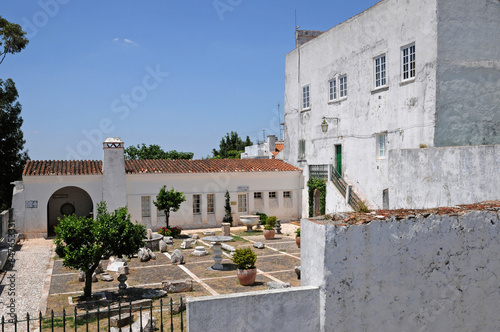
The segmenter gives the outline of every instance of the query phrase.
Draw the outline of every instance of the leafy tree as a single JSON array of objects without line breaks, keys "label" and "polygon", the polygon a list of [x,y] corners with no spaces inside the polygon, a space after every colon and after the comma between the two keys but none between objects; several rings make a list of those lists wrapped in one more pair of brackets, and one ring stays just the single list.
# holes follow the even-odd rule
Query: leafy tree
[{"label": "leafy tree", "polygon": [[154,144],[147,146],[142,142],[142,146],[138,144],[137,146],[130,146],[124,149],[126,159],[135,160],[158,159],[178,160],[182,159],[189,160],[193,158],[194,154],[191,152],[177,152],[176,150],[166,151],[162,150],[159,145]]},{"label": "leafy tree", "polygon": [[5,58],[8,53],[13,54],[18,53],[25,48],[29,41],[26,37],[25,39],[26,32],[22,30],[22,28],[19,24],[12,23],[5,19],[0,16],[0,49],[3,45],[3,50],[0,50],[0,56],[2,56],[0,63],[1,64]]},{"label": "leafy tree", "polygon": [[247,135],[245,142],[240,138],[236,132],[231,131],[231,132],[226,134],[221,140],[219,146],[219,150],[213,149],[212,153],[214,159],[240,159],[240,155],[244,152],[246,146],[250,146],[254,144]]},{"label": "leafy tree", "polygon": [[63,258],[63,265],[75,269],[81,269],[85,274],[84,299],[90,299],[92,292],[92,275],[99,263],[102,257],[117,256],[119,257],[126,256],[130,257],[138,251],[144,244],[143,240],[146,236],[146,231],[144,226],[140,224],[131,222],[127,209],[125,207],[117,209],[112,213],[107,212],[106,202],[101,202],[98,206],[98,212],[96,220],[88,217],[65,216],[55,228],[56,237],[54,241],[56,246],[55,250],[58,255]]},{"label": "leafy tree", "polygon": [[[5,81],[0,79],[0,209],[3,210],[10,207],[12,198],[12,187],[10,183],[21,178],[24,165],[28,159],[27,152],[23,152],[25,142],[21,128],[23,121],[20,116],[21,110],[21,106],[17,100],[18,93],[14,83],[10,78]],[[0,16],[0,65],[8,53],[13,54],[17,53],[24,49],[28,43],[28,39],[25,38],[26,32],[22,30],[21,26],[10,22]]]},{"label": "leafy tree", "polygon": [[17,100],[18,96],[17,90],[14,83],[10,78],[5,81],[0,79],[0,203],[1,211],[11,206],[13,188],[10,184],[13,181],[21,179],[24,166],[26,162],[29,158],[27,152],[23,150],[25,142],[21,128],[23,121],[20,115],[22,107]]},{"label": "leafy tree", "polygon": [[233,220],[230,202],[230,196],[227,190],[226,189],[225,200],[225,215],[223,218],[223,222],[226,223],[230,223],[232,227],[232,225]]},{"label": "leafy tree", "polygon": [[186,199],[182,192],[178,192],[173,188],[169,190],[166,189],[166,186],[163,186],[160,190],[159,194],[156,197],[157,201],[154,201],[154,205],[160,210],[164,211],[166,219],[166,227],[169,228],[169,220],[170,212],[176,212],[180,207],[181,203],[185,201]]}]

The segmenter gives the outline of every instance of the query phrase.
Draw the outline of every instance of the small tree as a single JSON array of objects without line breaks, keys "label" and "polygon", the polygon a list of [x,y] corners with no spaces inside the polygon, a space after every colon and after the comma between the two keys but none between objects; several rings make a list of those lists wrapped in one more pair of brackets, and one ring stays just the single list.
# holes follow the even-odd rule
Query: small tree
[{"label": "small tree", "polygon": [[157,201],[154,201],[154,205],[160,210],[164,211],[166,219],[166,227],[169,228],[169,217],[171,211],[176,212],[180,207],[181,203],[185,201],[186,199],[182,192],[178,192],[173,188],[167,191],[165,184],[160,190],[159,194],[156,197]]},{"label": "small tree", "polygon": [[230,202],[230,196],[227,190],[226,189],[225,200],[225,215],[223,219],[223,222],[226,223],[230,223],[232,227],[232,225],[233,220]]},{"label": "small tree", "polygon": [[126,208],[119,208],[112,213],[108,213],[105,202],[101,202],[98,206],[98,212],[96,220],[87,217],[65,216],[55,228],[56,237],[54,241],[56,246],[56,253],[63,258],[63,265],[75,269],[81,269],[85,274],[84,299],[90,299],[92,292],[92,275],[99,264],[102,257],[108,257],[113,255],[119,257],[126,256],[130,257],[138,251],[144,244],[143,240],[146,236],[145,226],[131,222],[130,217]]}]

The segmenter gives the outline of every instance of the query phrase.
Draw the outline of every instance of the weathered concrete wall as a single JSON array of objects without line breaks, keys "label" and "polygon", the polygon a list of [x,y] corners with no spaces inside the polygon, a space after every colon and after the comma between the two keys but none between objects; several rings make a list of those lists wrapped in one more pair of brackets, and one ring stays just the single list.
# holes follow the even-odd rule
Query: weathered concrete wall
[{"label": "weathered concrete wall", "polygon": [[390,208],[425,208],[474,203],[482,201],[500,199],[500,178],[499,174],[500,156],[500,145],[490,145],[486,146],[475,146],[395,150],[389,152],[389,164],[391,171],[391,183],[389,192],[390,200]]},{"label": "weathered concrete wall", "polygon": [[500,315],[498,315],[500,262],[498,255],[500,248],[500,212],[488,211],[475,211],[462,216],[435,216],[411,218],[399,221],[393,219],[385,222],[374,221],[367,225],[346,227],[336,227],[302,219],[301,226],[302,285],[317,286],[321,288],[321,331],[497,331],[500,325]]},{"label": "weathered concrete wall", "polygon": [[500,144],[500,2],[496,0],[438,0],[438,46],[437,91],[435,146],[449,146],[491,144]]},{"label": "weathered concrete wall", "polygon": [[187,298],[187,328],[189,332],[212,332],[229,331],[233,332],[254,331],[271,331],[276,332],[287,331],[315,332],[319,331],[319,289],[315,287],[298,287],[280,290],[273,290],[193,298]]}]

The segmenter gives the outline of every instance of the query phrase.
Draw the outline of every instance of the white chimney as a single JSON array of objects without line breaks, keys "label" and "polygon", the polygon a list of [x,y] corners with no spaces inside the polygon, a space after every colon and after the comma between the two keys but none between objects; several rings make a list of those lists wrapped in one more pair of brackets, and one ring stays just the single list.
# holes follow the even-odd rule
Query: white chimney
[{"label": "white chimney", "polygon": [[274,152],[276,148],[275,147],[275,143],[277,139],[278,138],[274,135],[268,135],[267,137],[268,149],[269,153]]},{"label": "white chimney", "polygon": [[120,138],[112,137],[106,139],[103,143],[103,185],[102,198],[107,204],[108,211],[113,211],[118,208],[127,206],[126,181],[125,173],[124,150],[124,143]]}]

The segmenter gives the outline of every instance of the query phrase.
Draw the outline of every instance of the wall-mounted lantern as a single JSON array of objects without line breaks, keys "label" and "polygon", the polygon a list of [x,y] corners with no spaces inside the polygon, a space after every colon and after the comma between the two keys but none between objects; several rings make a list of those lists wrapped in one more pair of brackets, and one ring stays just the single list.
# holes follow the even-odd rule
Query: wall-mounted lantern
[{"label": "wall-mounted lantern", "polygon": [[327,120],[336,120],[337,124],[339,120],[339,118],[332,117],[328,118],[329,117],[323,117],[323,120],[321,124],[321,129],[323,133],[326,133],[328,130],[328,124]]}]

